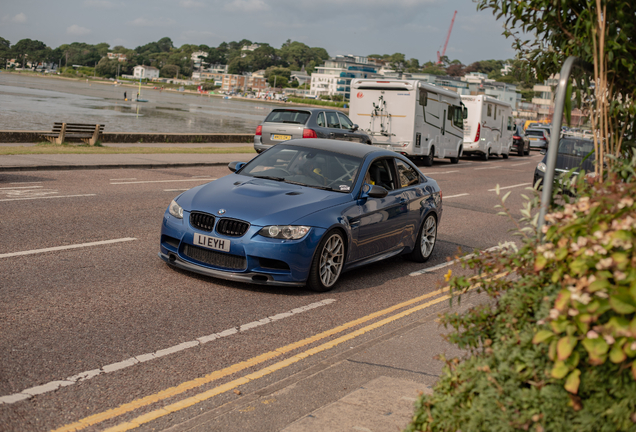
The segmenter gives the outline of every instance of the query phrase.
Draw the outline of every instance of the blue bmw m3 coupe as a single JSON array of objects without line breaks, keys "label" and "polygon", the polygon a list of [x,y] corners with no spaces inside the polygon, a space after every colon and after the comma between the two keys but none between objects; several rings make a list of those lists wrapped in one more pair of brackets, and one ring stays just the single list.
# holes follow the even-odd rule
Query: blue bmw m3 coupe
[{"label": "blue bmw m3 coupe", "polygon": [[429,259],[435,247],[438,227],[442,213],[442,193],[436,182],[423,174],[405,157],[397,153],[358,143],[318,139],[298,139],[279,144],[265,151],[247,163],[235,162],[228,164],[232,174],[184,192],[171,202],[164,215],[161,232],[159,256],[170,265],[197,273],[224,279],[267,285],[306,286],[312,290],[322,292],[333,288],[342,272],[397,255],[404,254],[414,261],[423,262]]}]

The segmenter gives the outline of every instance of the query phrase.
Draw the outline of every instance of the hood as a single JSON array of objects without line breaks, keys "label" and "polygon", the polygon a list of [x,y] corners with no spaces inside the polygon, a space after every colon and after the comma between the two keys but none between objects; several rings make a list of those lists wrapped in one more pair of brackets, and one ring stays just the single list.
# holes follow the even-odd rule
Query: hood
[{"label": "hood", "polygon": [[328,191],[264,179],[258,179],[238,174],[232,174],[185,192],[176,201],[187,211],[199,211],[219,216],[218,210],[226,210],[222,216],[246,221],[253,225],[259,226],[292,224],[298,219],[313,213],[351,200],[351,194]]}]

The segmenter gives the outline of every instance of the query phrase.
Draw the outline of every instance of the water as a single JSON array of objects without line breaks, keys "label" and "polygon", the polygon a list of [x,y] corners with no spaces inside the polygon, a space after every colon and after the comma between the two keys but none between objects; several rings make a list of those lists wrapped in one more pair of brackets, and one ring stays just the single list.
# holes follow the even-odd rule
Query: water
[{"label": "water", "polygon": [[262,101],[238,100],[188,94],[171,91],[164,91],[142,88],[142,98],[149,99],[148,103],[124,102],[124,91],[129,99],[136,96],[138,88],[55,78],[19,75],[0,72],[0,130],[51,130],[54,122],[81,123],[99,123],[105,125],[105,132],[203,133],[252,133],[275,105]]}]

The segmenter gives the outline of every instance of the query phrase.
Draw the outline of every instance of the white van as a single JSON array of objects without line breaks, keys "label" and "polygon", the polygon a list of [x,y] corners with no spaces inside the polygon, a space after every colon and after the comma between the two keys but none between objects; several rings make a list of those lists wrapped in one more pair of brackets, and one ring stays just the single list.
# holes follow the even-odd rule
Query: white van
[{"label": "white van", "polygon": [[425,166],[431,166],[434,158],[449,158],[452,163],[457,163],[462,153],[464,116],[465,112],[458,94],[418,80],[400,80],[354,79],[351,83],[351,96],[349,112],[349,118],[371,137],[373,145],[398,152],[412,159],[422,159]]},{"label": "white van", "polygon": [[463,155],[470,155],[477,154],[487,161],[491,155],[496,155],[508,158],[512,144],[515,126],[512,114],[512,108],[510,104],[488,96],[482,95],[470,96],[462,94],[461,99],[468,110],[468,115],[464,122]]}]

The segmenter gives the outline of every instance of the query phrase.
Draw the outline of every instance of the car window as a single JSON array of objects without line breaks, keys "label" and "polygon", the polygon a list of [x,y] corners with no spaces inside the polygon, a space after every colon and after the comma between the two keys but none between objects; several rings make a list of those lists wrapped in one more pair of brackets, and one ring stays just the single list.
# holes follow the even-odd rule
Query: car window
[{"label": "car window", "polygon": [[324,127],[326,127],[325,113],[324,112],[320,112],[318,115],[316,122],[317,122],[317,126]]},{"label": "car window", "polygon": [[578,156],[583,157],[590,153],[594,151],[594,145],[592,141],[586,140],[562,139],[559,144],[558,153],[563,155]]},{"label": "car window", "polygon": [[265,122],[287,123],[296,124],[305,124],[310,117],[310,113],[306,111],[302,111],[289,109],[275,109],[266,117]]},{"label": "car window", "polygon": [[416,170],[405,162],[401,160],[396,159],[397,170],[400,183],[400,187],[404,188],[412,185],[420,183],[420,177]]},{"label": "car window", "polygon": [[314,187],[327,188],[339,192],[350,192],[353,181],[360,168],[362,160],[356,157],[311,148],[288,146],[279,144],[253,159],[241,170],[240,174],[254,177],[287,182]]},{"label": "car window", "polygon": [[353,129],[353,124],[347,116],[342,113],[338,112],[340,113],[337,113],[340,120],[341,127],[344,129]]},{"label": "car window", "polygon": [[388,190],[393,190],[395,189],[393,177],[393,171],[389,164],[390,159],[379,159],[372,162],[372,163],[365,177],[365,183],[367,183],[380,186]]},{"label": "car window", "polygon": [[543,130],[532,130],[528,129],[526,132],[526,136],[543,137],[544,137],[544,133]]},{"label": "car window", "polygon": [[327,123],[327,127],[330,128],[340,128],[340,123],[336,112],[328,112],[326,113]]}]

